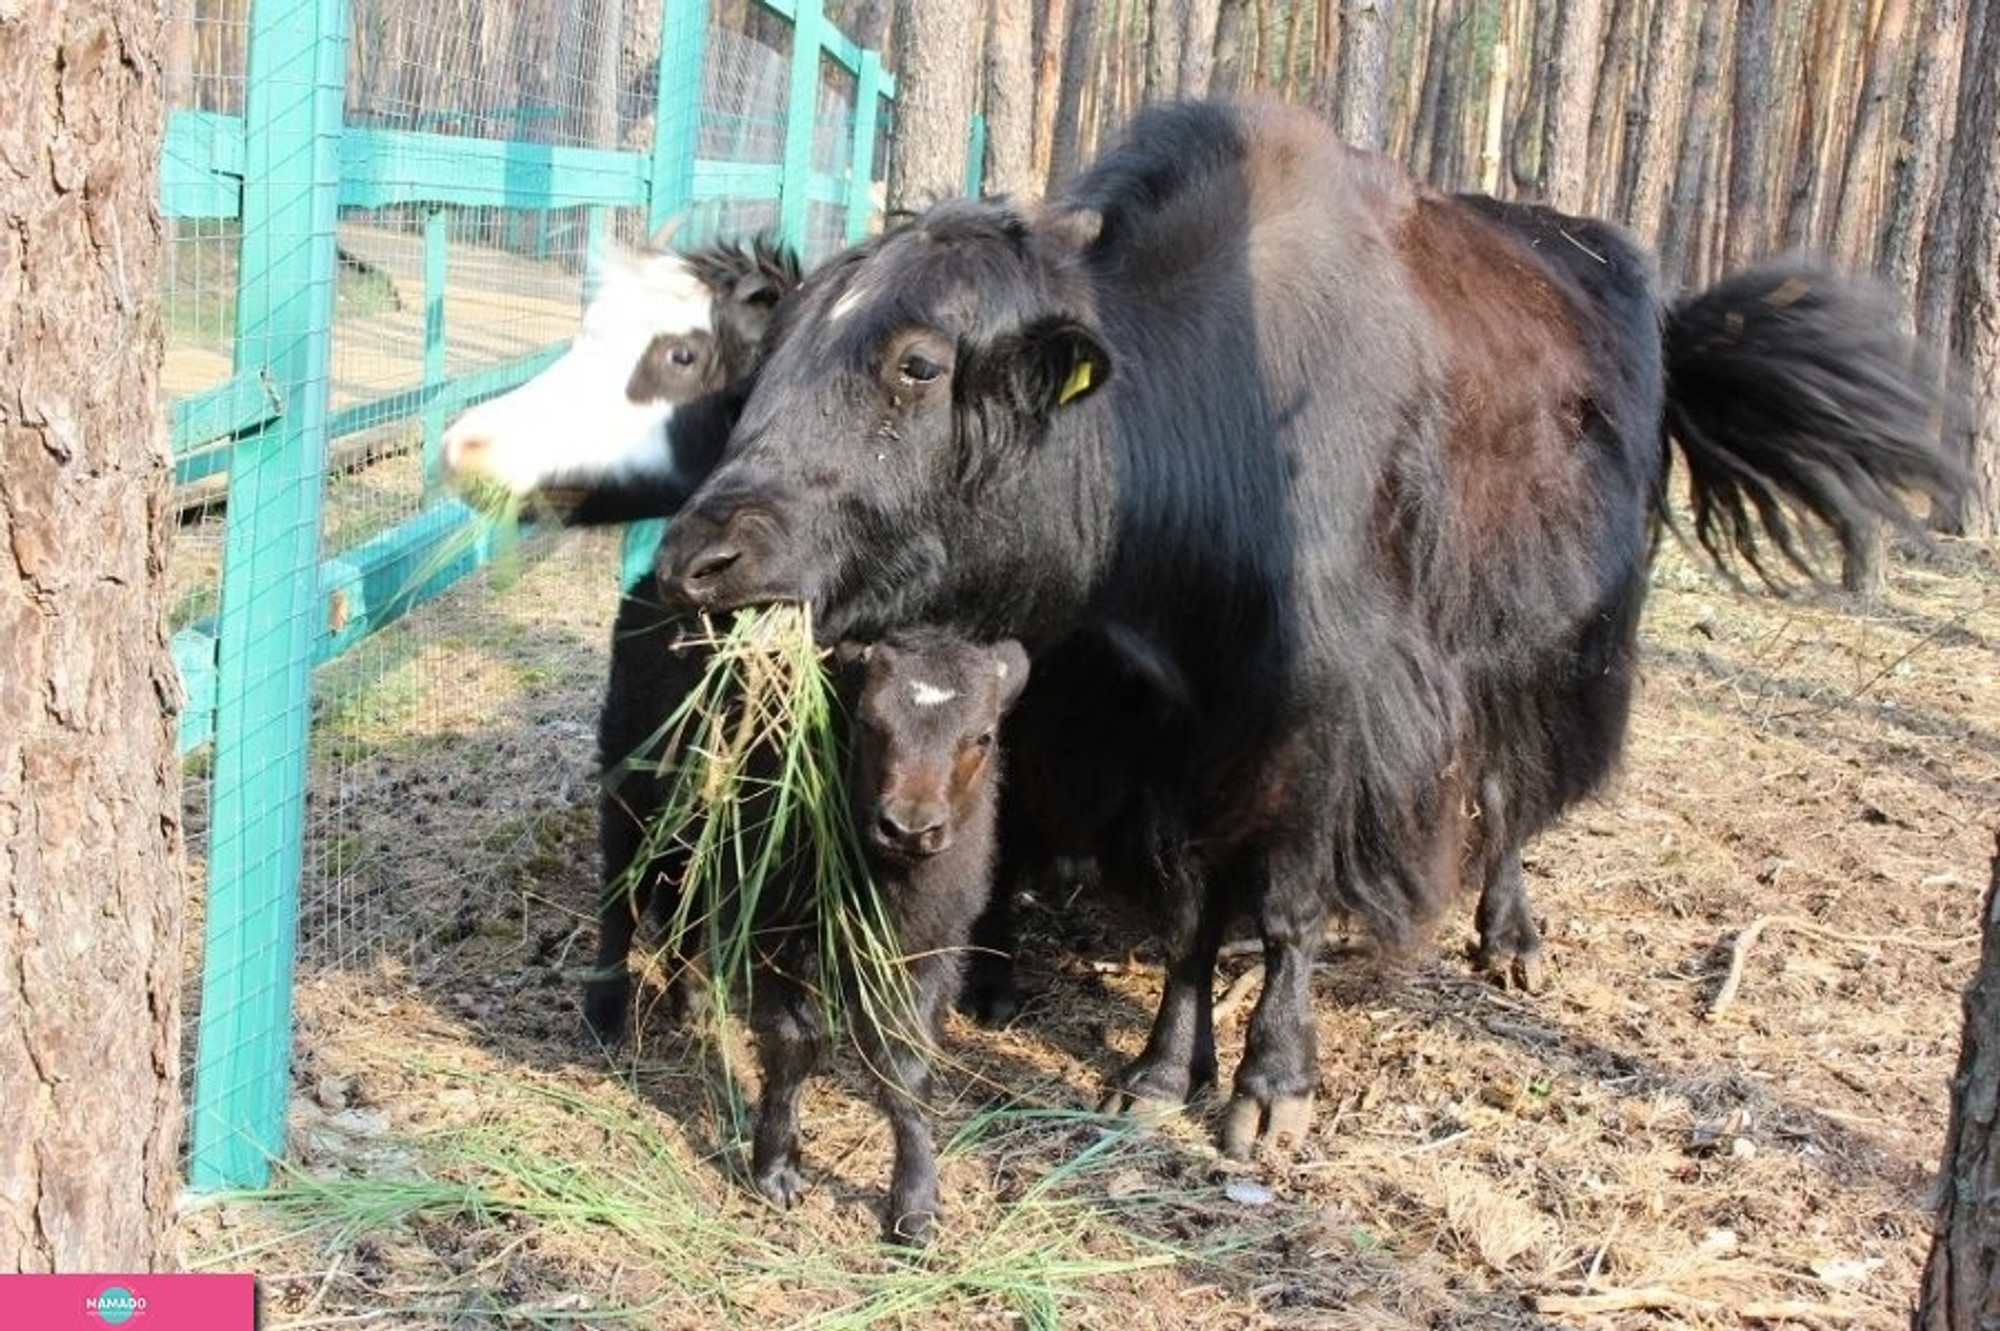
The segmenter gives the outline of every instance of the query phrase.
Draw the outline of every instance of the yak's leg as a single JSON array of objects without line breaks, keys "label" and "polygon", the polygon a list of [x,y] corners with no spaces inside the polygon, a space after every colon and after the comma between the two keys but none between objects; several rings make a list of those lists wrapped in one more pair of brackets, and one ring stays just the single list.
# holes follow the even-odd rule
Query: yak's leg
[{"label": "yak's leg", "polygon": [[1258,1140],[1302,1142],[1310,1125],[1312,1093],[1317,1079],[1317,1052],[1311,986],[1313,968],[1330,912],[1311,867],[1294,855],[1284,864],[1273,865],[1269,884],[1258,900],[1258,922],[1264,946],[1265,980],[1247,1030],[1245,1055],[1237,1071],[1234,1094],[1225,1117],[1222,1142],[1226,1155],[1242,1158]]},{"label": "yak's leg", "polygon": [[939,1204],[939,1186],[930,1111],[932,1057],[938,1042],[938,1022],[942,1002],[959,984],[958,964],[950,957],[932,955],[911,963],[911,978],[915,988],[913,1008],[906,1016],[908,1030],[868,1031],[867,1061],[877,1083],[878,1100],[893,1132],[894,1156],[889,1200],[883,1235],[888,1242],[914,1246],[928,1245],[933,1235]]},{"label": "yak's leg", "polygon": [[759,1114],[753,1140],[752,1177],[760,1192],[781,1207],[793,1207],[803,1196],[804,1186],[800,1171],[799,1102],[803,1084],[824,1058],[826,1038],[817,998],[801,985],[771,970],[757,975],[753,1017],[762,1081]]},{"label": "yak's leg", "polygon": [[1128,1112],[1146,1103],[1179,1105],[1215,1082],[1217,1073],[1213,1023],[1214,972],[1227,913],[1206,875],[1191,873],[1184,867],[1162,884],[1169,906],[1168,959],[1164,989],[1147,1045],[1139,1057],[1118,1074],[1102,1105],[1110,1112]]},{"label": "yak's leg", "polygon": [[600,902],[598,955],[595,969],[584,985],[583,1014],[590,1031],[603,1041],[614,1041],[623,1034],[629,1013],[632,985],[628,962],[637,922],[648,910],[651,894],[650,866],[639,863],[643,829],[615,791],[604,798],[600,806],[600,835],[603,864],[603,886]]},{"label": "yak's leg", "polygon": [[1013,869],[1003,848],[992,896],[972,927],[969,952],[957,1001],[959,1009],[985,1026],[1002,1027],[1019,1012],[1020,1002],[1014,968],[1014,925],[1012,905]]},{"label": "yak's leg", "polygon": [[1486,874],[1477,908],[1478,943],[1474,956],[1474,965],[1504,988],[1515,982],[1528,993],[1539,993],[1545,984],[1541,938],[1532,914],[1523,875],[1520,847],[1512,846],[1496,859]]}]

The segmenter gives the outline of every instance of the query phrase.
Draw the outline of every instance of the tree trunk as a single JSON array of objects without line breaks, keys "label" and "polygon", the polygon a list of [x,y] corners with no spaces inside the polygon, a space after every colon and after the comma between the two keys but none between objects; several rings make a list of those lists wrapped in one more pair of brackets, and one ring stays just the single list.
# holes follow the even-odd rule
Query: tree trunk
[{"label": "tree trunk", "polygon": [[1053,191],[1074,175],[1082,163],[1085,96],[1097,70],[1097,0],[1069,0],[1070,21],[1063,43],[1062,72],[1052,134],[1047,186]]},{"label": "tree trunk", "polygon": [[1184,31],[1181,48],[1180,90],[1182,97],[1199,98],[1207,96],[1211,86],[1220,12],[1220,0],[1184,0]]},{"label": "tree trunk", "polygon": [[1691,285],[1695,278],[1694,251],[1698,243],[1695,232],[1704,179],[1712,153],[1715,116],[1727,6],[1714,3],[1703,5],[1684,131],[1670,199],[1659,241],[1662,276],[1671,284]]},{"label": "tree trunk", "polygon": [[2000,841],[1997,837],[1983,913],[1983,940],[1980,963],[1964,999],[1964,1028],[1942,1166],[1933,1243],[1920,1285],[1919,1303],[1912,1320],[1913,1331],[1983,1331],[2000,1318],[2000,1227],[1993,1223],[1992,1209],[2000,1195]]},{"label": "tree trunk", "polygon": [[1639,0],[1629,0],[1613,8],[1604,39],[1602,57],[1595,83],[1595,97],[1591,113],[1586,169],[1585,199],[1587,211],[1599,215],[1614,215],[1620,162],[1626,154],[1627,109],[1633,82],[1633,68],[1643,26],[1645,5]]},{"label": "tree trunk", "polygon": [[1069,9],[1068,0],[1036,0],[1037,19],[1034,27],[1035,61],[1034,114],[1032,174],[1037,186],[1045,193],[1051,182],[1051,159],[1057,108],[1062,89],[1063,57]]},{"label": "tree trunk", "polygon": [[1970,425],[1964,449],[1972,483],[1947,528],[1978,539],[2000,535],[2000,17],[1990,6],[1978,5],[1968,26],[1962,72],[1950,189],[1955,203],[1956,281],[1949,346],[1952,359],[1964,368],[1968,388]]},{"label": "tree trunk", "polygon": [[1891,90],[1909,19],[1909,0],[1887,0],[1870,41],[1865,75],[1856,103],[1854,121],[1840,175],[1833,235],[1833,253],[1855,267],[1872,268],[1875,255],[1865,252],[1879,229],[1873,224],[1879,213],[1885,106]]},{"label": "tree trunk", "polygon": [[[1923,248],[1936,210],[1951,131],[1957,84],[1958,55],[1965,14],[1963,0],[1928,0],[1918,54],[1906,100],[1897,154],[1891,173],[1889,205],[1881,247],[1883,276],[1894,285],[1914,314],[1917,308]],[[1943,346],[1945,330],[1940,326],[1926,328],[1918,318],[1917,334],[1926,345]]]},{"label": "tree trunk", "polygon": [[1336,123],[1343,137],[1353,145],[1383,152],[1388,147],[1388,112],[1387,101],[1389,46],[1388,23],[1381,0],[1348,0],[1342,10],[1342,28],[1338,57]]},{"label": "tree trunk", "polygon": [[1775,0],[1739,0],[1731,109],[1731,145],[1728,184],[1728,215],[1723,266],[1732,271],[1764,256],[1769,248],[1769,231],[1767,130],[1771,114],[1771,53],[1775,38]]},{"label": "tree trunk", "polygon": [[1565,0],[1558,18],[1548,116],[1544,137],[1547,198],[1555,207],[1580,212],[1589,212],[1585,195],[1591,118],[1604,9],[1596,0]]},{"label": "tree trunk", "polygon": [[1184,34],[1187,0],[1152,0],[1147,8],[1144,101],[1161,103],[1178,97],[1182,58],[1181,47]]},{"label": "tree trunk", "polygon": [[1627,219],[1643,243],[1658,246],[1663,212],[1681,142],[1681,129],[1688,115],[1689,77],[1688,0],[1657,0],[1647,39],[1646,76],[1640,85],[1644,104],[1642,132],[1636,145],[1637,165]]},{"label": "tree trunk", "polygon": [[1254,87],[1255,18],[1249,0],[1221,0],[1218,11],[1210,89],[1219,95],[1238,96]]},{"label": "tree trunk", "polygon": [[975,104],[975,40],[982,14],[976,0],[926,0],[919,19],[912,0],[906,0],[896,24],[898,37],[896,138],[890,165],[889,204],[892,209],[919,211],[942,198],[960,194],[965,187],[970,120]]},{"label": "tree trunk", "polygon": [[0,127],[0,417],[0,1123],[0,1272],[131,1271],[170,1268],[181,1115],[178,1086],[182,881],[179,780],[171,702],[179,691],[167,645],[166,539],[172,521],[159,385],[162,346],[158,167],[163,121],[159,60],[164,10],[139,0],[14,0],[0,26],[0,85],[9,89],[9,113]]},{"label": "tree trunk", "polygon": [[984,192],[1028,197],[1036,192],[1033,170],[1033,60],[1031,27],[1032,0],[990,0],[985,89],[987,164]]}]

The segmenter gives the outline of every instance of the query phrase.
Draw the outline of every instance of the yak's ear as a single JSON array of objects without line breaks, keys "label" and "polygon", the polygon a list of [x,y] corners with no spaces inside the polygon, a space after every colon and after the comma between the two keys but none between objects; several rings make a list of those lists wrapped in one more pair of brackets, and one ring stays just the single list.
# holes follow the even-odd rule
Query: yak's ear
[{"label": "yak's ear", "polygon": [[984,371],[976,376],[979,392],[1007,398],[1009,406],[1042,418],[1073,405],[1103,387],[1112,374],[1110,356],[1092,331],[1070,318],[1051,318],[1038,321],[1017,333],[998,340],[981,359]]}]

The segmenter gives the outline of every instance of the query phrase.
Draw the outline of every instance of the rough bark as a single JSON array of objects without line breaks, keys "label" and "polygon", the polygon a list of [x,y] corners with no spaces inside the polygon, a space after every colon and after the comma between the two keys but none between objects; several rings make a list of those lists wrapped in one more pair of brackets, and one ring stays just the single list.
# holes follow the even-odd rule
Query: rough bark
[{"label": "rough bark", "polygon": [[178,688],[167,649],[165,543],[171,520],[159,394],[161,224],[157,212],[164,11],[146,0],[13,0],[0,15],[0,85],[9,89],[9,113],[0,125],[0,506],[0,1124],[0,1272],[155,1270],[173,1264],[170,1229],[179,1173],[178,1014],[182,890],[179,785],[172,706]]},{"label": "rough bark", "polygon": [[1149,102],[1168,101],[1180,96],[1180,80],[1187,0],[1152,0],[1147,9],[1144,99]]},{"label": "rough bark", "polygon": [[1254,84],[1255,18],[1249,0],[1221,0],[1217,19],[1210,87],[1217,95],[1236,96],[1248,91]]},{"label": "rough bark", "polygon": [[1547,200],[1558,208],[1588,213],[1586,191],[1591,117],[1605,7],[1593,0],[1565,0],[1558,18],[1548,116],[1544,136]]},{"label": "rough bark", "polygon": [[1980,1331],[2000,1324],[2000,843],[1996,847],[1983,914],[1983,940],[1980,964],[1964,999],[1964,1031],[1942,1164],[1934,1236],[1911,1326],[1917,1331]]},{"label": "rough bark", "polygon": [[[1912,311],[1916,308],[1923,247],[1936,211],[1952,129],[1952,116],[1957,86],[1958,54],[1965,16],[1964,0],[1928,0],[1917,55],[1908,91],[1889,187],[1889,202],[1881,247],[1881,272],[1896,288]],[[1943,345],[1942,327],[1917,329],[1928,345]]]},{"label": "rough bark", "polygon": [[1662,275],[1670,282],[1690,283],[1696,278],[1693,254],[1698,241],[1695,232],[1704,177],[1713,153],[1713,135],[1727,8],[1721,4],[1703,5],[1679,159],[1659,242]]},{"label": "rough bark", "polygon": [[1636,152],[1637,165],[1627,217],[1631,226],[1645,244],[1658,245],[1663,212],[1681,142],[1681,129],[1687,117],[1691,55],[1688,26],[1689,0],[1658,0],[1653,11],[1647,39],[1646,74],[1639,87],[1643,103],[1643,126],[1636,145],[1629,149]]},{"label": "rough bark", "polygon": [[1723,262],[1726,269],[1737,269],[1765,255],[1769,248],[1769,183],[1767,135],[1772,103],[1771,53],[1775,40],[1776,0],[1739,0],[1735,43],[1730,162],[1728,182],[1728,218]]},{"label": "rough bark", "polygon": [[1048,183],[1052,191],[1073,176],[1083,161],[1083,136],[1086,98],[1097,69],[1098,0],[1069,0],[1069,21],[1063,44],[1062,71],[1052,133]]},{"label": "rough bark", "polygon": [[1180,89],[1182,97],[1199,98],[1207,96],[1211,87],[1221,0],[1184,0],[1184,32],[1181,44]]},{"label": "rough bark", "polygon": [[1031,25],[1033,6],[1031,0],[990,0],[985,89],[987,163],[983,189],[990,194],[1032,195],[1037,192],[1033,168],[1033,59]]},{"label": "rough bark", "polygon": [[1910,15],[1909,0],[1886,0],[1870,41],[1864,78],[1857,98],[1853,123],[1840,173],[1833,237],[1833,252],[1854,267],[1872,267],[1875,256],[1865,251],[1879,229],[1874,224],[1879,217],[1886,106],[1895,78]]},{"label": "rough bark", "polygon": [[1963,367],[1967,386],[1970,428],[1965,433],[1965,454],[1972,483],[1962,502],[1943,525],[1963,535],[1985,538],[2000,534],[2000,15],[1982,4],[1968,27],[1953,148],[1952,190],[1955,205],[1956,281],[1952,304],[1950,350],[1953,360]]},{"label": "rough bark", "polygon": [[975,0],[926,0],[920,16],[911,10],[915,0],[906,0],[896,24],[899,48],[896,132],[890,167],[889,203],[892,209],[916,210],[963,191],[969,140],[968,127],[975,103],[975,46],[982,10]]},{"label": "rough bark", "polygon": [[1032,172],[1037,186],[1045,191],[1050,182],[1052,144],[1058,103],[1061,94],[1064,39],[1069,13],[1068,0],[1036,0],[1034,30],[1034,110]]},{"label": "rough bark", "polygon": [[1341,9],[1342,28],[1339,41],[1335,122],[1346,141],[1378,152],[1388,146],[1388,112],[1387,99],[1389,52],[1388,20],[1381,0],[1349,0]]}]

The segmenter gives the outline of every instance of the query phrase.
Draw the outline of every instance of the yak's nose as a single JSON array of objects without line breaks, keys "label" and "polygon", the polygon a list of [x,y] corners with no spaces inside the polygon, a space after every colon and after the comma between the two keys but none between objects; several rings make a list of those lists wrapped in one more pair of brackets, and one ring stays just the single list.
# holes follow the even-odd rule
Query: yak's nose
[{"label": "yak's nose", "polygon": [[735,543],[723,541],[699,550],[685,562],[684,570],[676,585],[684,598],[692,604],[702,605],[711,599],[720,580],[741,559],[742,551]]},{"label": "yak's nose", "polygon": [[879,809],[871,831],[872,837],[878,847],[892,854],[911,859],[925,858],[938,854],[950,845],[950,833],[944,819],[931,811],[920,809],[893,809],[885,805]]}]

